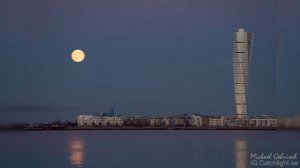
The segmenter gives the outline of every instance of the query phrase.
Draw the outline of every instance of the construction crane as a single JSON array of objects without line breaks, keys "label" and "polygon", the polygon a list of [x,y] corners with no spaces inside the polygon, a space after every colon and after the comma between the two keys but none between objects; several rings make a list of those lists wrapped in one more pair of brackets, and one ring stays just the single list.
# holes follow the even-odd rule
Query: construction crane
[{"label": "construction crane", "polygon": [[112,106],[108,112],[107,111],[108,116],[112,117],[112,116],[116,115],[114,114],[116,106],[116,102],[114,102]]},{"label": "construction crane", "polygon": [[114,111],[115,113],[116,103],[115,101],[112,106],[108,111],[104,113],[100,113],[100,116],[107,116],[111,117],[115,116]]}]

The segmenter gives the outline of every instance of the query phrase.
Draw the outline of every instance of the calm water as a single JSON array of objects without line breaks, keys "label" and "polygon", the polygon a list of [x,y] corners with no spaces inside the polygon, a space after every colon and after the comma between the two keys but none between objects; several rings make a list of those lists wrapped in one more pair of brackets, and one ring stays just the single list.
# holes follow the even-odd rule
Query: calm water
[{"label": "calm water", "polygon": [[[181,131],[177,130],[167,131],[102,131],[98,131],[64,131],[20,132],[0,132],[0,167],[52,168],[63,167],[69,167],[106,168],[115,167],[132,168],[136,167],[141,168],[182,168],[189,167],[193,168],[206,167],[250,167],[250,153],[276,153],[274,152],[293,154],[298,152],[300,155],[300,132],[284,131],[215,131],[201,130]],[[299,155],[297,160],[299,163]]]}]

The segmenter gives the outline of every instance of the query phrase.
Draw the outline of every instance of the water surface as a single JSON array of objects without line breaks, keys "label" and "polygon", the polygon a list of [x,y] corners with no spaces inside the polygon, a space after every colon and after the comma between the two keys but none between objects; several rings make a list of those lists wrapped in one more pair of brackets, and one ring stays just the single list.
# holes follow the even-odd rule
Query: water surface
[{"label": "water surface", "polygon": [[192,168],[207,167],[236,167],[243,168],[250,167],[250,153],[287,153],[292,154],[300,151],[300,133],[291,131],[245,131],[223,130],[130,130],[93,130],[91,131],[45,131],[11,132],[0,132],[0,137],[1,141],[0,146],[1,151],[0,156],[0,167],[40,168],[73,167],[85,167],[89,168],[100,167],[108,168],[112,167],[135,168],[133,167],[154,168],[179,168],[188,167]]}]

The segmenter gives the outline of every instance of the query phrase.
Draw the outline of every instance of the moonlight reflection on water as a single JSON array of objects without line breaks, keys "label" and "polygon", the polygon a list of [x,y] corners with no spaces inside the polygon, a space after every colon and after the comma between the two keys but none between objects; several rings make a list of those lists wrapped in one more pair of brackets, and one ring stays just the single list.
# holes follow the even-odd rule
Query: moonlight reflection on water
[{"label": "moonlight reflection on water", "polygon": [[70,160],[71,164],[75,166],[76,167],[83,167],[84,153],[84,144],[83,140],[74,140],[70,141]]}]

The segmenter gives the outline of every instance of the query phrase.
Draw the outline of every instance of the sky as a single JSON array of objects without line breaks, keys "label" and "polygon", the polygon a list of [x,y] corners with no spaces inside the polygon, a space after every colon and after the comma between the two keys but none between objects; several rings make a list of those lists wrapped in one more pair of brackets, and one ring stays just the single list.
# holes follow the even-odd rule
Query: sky
[{"label": "sky", "polygon": [[[286,115],[296,115],[300,113],[300,88],[300,65],[300,48],[298,40],[300,36],[300,13],[298,9],[300,1],[296,0],[158,0],[53,0],[40,1],[36,0],[1,0],[0,7],[0,121],[52,121],[56,119],[65,120],[75,120],[78,114],[94,114],[107,112],[115,101],[117,103],[116,114],[124,116],[158,116],[185,113],[197,113],[209,115],[234,115],[233,56],[233,33],[242,26],[246,31],[254,33],[254,37],[250,68],[248,104],[248,115],[252,116],[265,114]],[[276,75],[275,38],[277,32],[281,34],[281,43],[279,73]],[[71,52],[76,49],[83,49],[87,58],[81,63],[76,63],[71,60]]]}]

